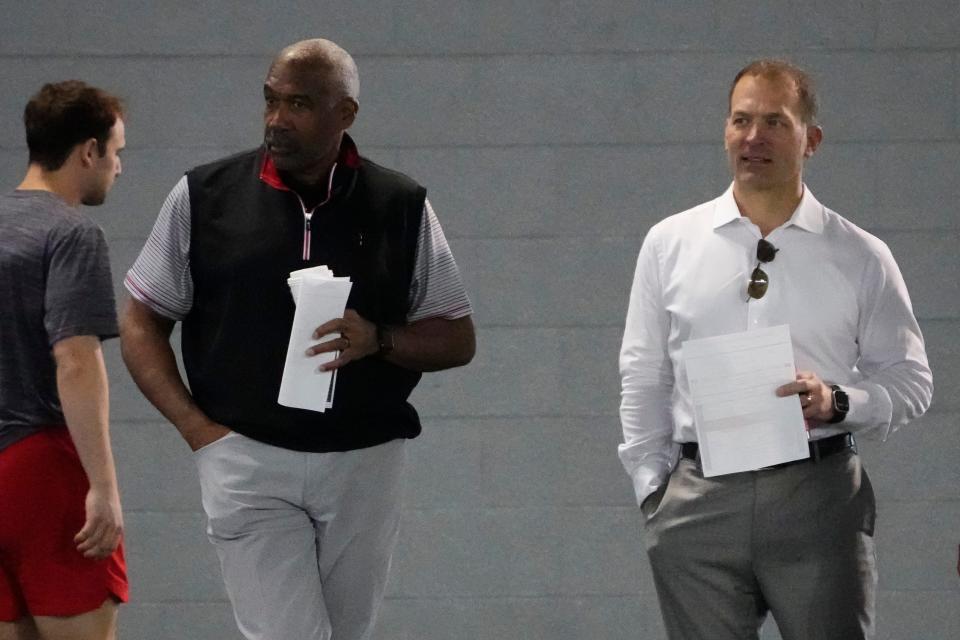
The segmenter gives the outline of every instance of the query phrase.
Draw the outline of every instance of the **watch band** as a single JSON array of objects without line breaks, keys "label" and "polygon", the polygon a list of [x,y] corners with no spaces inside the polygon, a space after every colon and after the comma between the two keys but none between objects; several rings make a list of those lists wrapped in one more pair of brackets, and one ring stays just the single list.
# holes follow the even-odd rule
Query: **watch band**
[{"label": "watch band", "polygon": [[392,331],[386,325],[377,325],[377,338],[379,350],[378,355],[387,355],[393,351],[395,345]]}]

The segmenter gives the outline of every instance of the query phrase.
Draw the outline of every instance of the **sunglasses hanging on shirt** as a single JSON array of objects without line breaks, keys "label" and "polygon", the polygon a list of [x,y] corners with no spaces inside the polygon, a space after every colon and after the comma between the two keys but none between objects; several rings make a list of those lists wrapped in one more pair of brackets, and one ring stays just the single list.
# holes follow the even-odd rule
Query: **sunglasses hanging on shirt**
[{"label": "sunglasses hanging on shirt", "polygon": [[748,284],[747,291],[748,296],[747,301],[751,298],[759,300],[764,296],[767,290],[769,282],[768,276],[761,268],[761,264],[772,262],[779,249],[765,239],[760,239],[758,242],[756,252],[758,263],[752,273]]}]

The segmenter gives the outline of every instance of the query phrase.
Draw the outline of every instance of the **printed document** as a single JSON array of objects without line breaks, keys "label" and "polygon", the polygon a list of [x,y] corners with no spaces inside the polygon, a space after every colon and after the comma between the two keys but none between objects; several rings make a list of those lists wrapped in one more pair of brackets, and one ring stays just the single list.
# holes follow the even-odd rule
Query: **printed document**
[{"label": "printed document", "polygon": [[775,389],[794,380],[796,371],[788,324],[774,327],[683,342],[682,355],[690,387],[703,474],[707,477],[757,469],[785,462],[809,457],[808,440],[799,396],[777,397]]},{"label": "printed document", "polygon": [[332,407],[336,381],[336,371],[320,371],[319,366],[335,359],[340,352],[325,353],[314,356],[307,356],[305,351],[312,345],[335,338],[333,334],[324,337],[319,341],[312,338],[313,331],[326,321],[342,317],[352,284],[347,277],[334,277],[332,271],[323,265],[291,272],[288,282],[296,307],[278,399],[278,403],[285,406],[322,412]]}]

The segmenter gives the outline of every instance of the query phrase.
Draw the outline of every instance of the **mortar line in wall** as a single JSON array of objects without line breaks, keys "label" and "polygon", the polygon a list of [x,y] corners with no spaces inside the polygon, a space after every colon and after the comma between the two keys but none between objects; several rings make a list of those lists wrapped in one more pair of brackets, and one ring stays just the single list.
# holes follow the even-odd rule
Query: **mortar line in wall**
[{"label": "mortar line in wall", "polygon": [[[643,140],[623,142],[616,141],[596,142],[526,142],[493,144],[489,143],[459,142],[428,144],[387,144],[367,143],[364,147],[386,152],[396,151],[437,150],[498,150],[521,149],[603,149],[620,148],[625,149],[640,148],[699,147],[719,147],[723,143],[714,139],[704,140],[683,140],[677,141]],[[942,144],[947,145],[960,143],[960,136],[949,137],[898,139],[857,139],[832,141],[833,146],[888,146],[912,144]],[[235,148],[217,144],[194,144],[179,146],[164,145],[156,146],[140,145],[128,146],[124,152],[169,151],[207,151],[211,150],[229,152]],[[0,145],[0,152],[13,151],[26,152],[26,145]],[[257,143],[252,139],[249,145],[240,145],[239,150]]]},{"label": "mortar line in wall", "polygon": [[[606,599],[615,598],[630,599],[655,594],[653,588],[627,592],[604,593],[600,592],[532,594],[486,595],[444,595],[440,596],[424,595],[385,595],[383,599],[398,602],[418,601],[439,602],[500,601],[535,600],[549,600]],[[138,601],[127,605],[133,607],[159,607],[173,605],[194,605],[198,606],[217,605],[229,605],[229,599],[170,599],[162,598],[148,601]],[[877,592],[893,594],[901,593],[908,594],[917,594],[956,593],[957,589],[893,589],[880,587]]]},{"label": "mortar line in wall", "polygon": [[[529,420],[586,419],[618,418],[620,414],[613,412],[605,412],[589,414],[572,413],[550,414],[460,414],[453,415],[439,414],[432,414],[421,412],[419,415],[422,420],[441,420],[445,421],[458,420]],[[165,425],[160,418],[156,419],[140,418],[133,418],[127,419],[117,418],[112,421],[112,425],[145,426]]]},{"label": "mortar line in wall", "polygon": [[[634,598],[641,596],[654,594],[653,590],[640,590],[626,593],[611,593],[593,592],[566,594],[556,593],[538,594],[482,595],[449,595],[441,596],[419,595],[408,596],[400,595],[385,595],[384,599],[398,602],[415,601],[488,601],[545,600],[568,599],[573,600],[581,598],[587,599],[600,598]],[[229,600],[167,599],[163,598],[144,602],[138,601],[128,606],[163,606],[187,604],[192,605],[204,605],[217,604],[230,605]]]},{"label": "mortar line in wall", "polygon": [[[486,513],[505,513],[537,511],[572,511],[576,512],[595,511],[621,511],[629,513],[636,511],[636,505],[631,502],[597,502],[577,504],[551,503],[537,503],[513,505],[479,503],[466,506],[403,506],[402,510],[407,513],[424,514],[457,514],[481,512]],[[889,498],[879,497],[878,502],[883,505],[960,505],[960,498],[917,499]],[[205,518],[205,513],[200,510],[170,509],[145,509],[132,508],[123,510],[130,515],[153,515],[158,516],[187,515]]]},{"label": "mortar line in wall", "polygon": [[[574,242],[589,241],[614,242],[641,242],[646,235],[629,233],[615,236],[585,233],[561,235],[555,234],[500,235],[446,234],[447,240],[452,243],[459,241],[522,242],[541,242],[564,241]],[[872,227],[864,227],[869,232],[875,235],[905,233],[936,235],[940,236],[946,234],[960,234],[960,228],[946,227],[905,228],[893,227]],[[107,231],[110,240],[114,242],[145,241],[145,235],[141,234],[121,233],[113,234]]]},{"label": "mortar line in wall", "polygon": [[[387,595],[385,599],[400,601],[417,600],[437,601],[502,600],[506,601],[515,600],[538,600],[569,599],[573,600],[583,598],[591,599],[596,598],[631,598],[642,595],[655,593],[654,588],[625,592],[607,592],[587,591],[574,593],[554,592],[542,594],[480,595],[421,596]],[[877,591],[891,593],[955,593],[957,589],[887,589],[881,588]]]},{"label": "mortar line in wall", "polygon": [[[615,411],[587,413],[548,413],[510,414],[461,414],[451,415],[420,412],[420,419],[425,420],[441,420],[445,421],[456,420],[513,420],[517,419],[534,420],[556,420],[565,418],[579,420],[610,418],[619,418],[619,412]],[[942,416],[960,415],[960,408],[940,408],[933,405],[923,416],[929,416],[933,415]],[[115,424],[126,423],[132,423],[129,421],[114,421]],[[152,421],[144,420],[143,424],[152,424]]]},{"label": "mortar line in wall", "polygon": [[[447,234],[447,239],[451,241],[462,240],[479,241],[554,241],[558,240],[571,241],[589,240],[594,241],[598,240],[612,242],[621,241],[644,240],[645,234],[638,233],[629,233],[613,236],[609,235],[595,234],[586,231],[582,233],[561,235],[557,234],[499,235]],[[934,234],[939,235],[953,233],[960,234],[960,227],[892,227],[870,226],[864,228],[871,233],[903,233]]]},{"label": "mortar line in wall", "polygon": [[[575,421],[596,420],[619,420],[619,413],[609,412],[607,413],[585,414],[479,414],[441,415],[420,413],[421,421],[427,423],[427,428],[437,428],[435,424],[429,424],[438,422],[517,421],[546,421],[569,420]],[[114,419],[111,424],[115,428],[129,428],[165,426],[158,420],[139,418],[132,419]],[[925,413],[924,418],[960,416],[960,408],[942,408],[934,406]],[[557,427],[561,430],[571,430],[571,427]]]},{"label": "mortar line in wall", "polygon": [[[606,412],[580,413],[571,412],[553,413],[514,413],[492,414],[434,414],[420,411],[420,417],[424,419],[503,419],[526,418],[532,419],[583,418],[618,417],[619,413],[614,411]],[[158,415],[156,418],[136,417],[116,417],[111,420],[111,424],[137,425],[159,425],[166,426],[170,424]],[[940,409],[934,406],[925,414],[955,414],[960,413],[960,408],[954,409]]]},{"label": "mortar line in wall", "polygon": [[[352,55],[357,61],[372,60],[481,60],[499,58],[656,58],[666,56],[678,56],[695,57],[716,55],[745,56],[757,56],[769,53],[768,49],[736,48],[725,47],[713,47],[673,49],[669,48],[646,49],[626,48],[607,49],[511,51],[507,50],[412,52],[392,52],[355,50]],[[65,59],[74,60],[78,58],[143,60],[250,59],[269,60],[276,52],[240,52],[218,51],[171,53],[166,51],[116,52],[76,51],[46,53],[5,51],[0,53],[0,59]],[[789,48],[782,52],[785,56],[837,54],[952,54],[958,52],[958,47],[950,46],[884,47],[855,47]]]},{"label": "mortar line in wall", "polygon": [[888,499],[883,498],[882,495],[878,498],[878,502],[885,504],[945,504],[960,504],[960,498],[924,499],[920,498],[914,499],[892,498]]},{"label": "mortar line in wall", "polygon": [[[475,149],[550,148],[571,148],[575,149],[596,147],[597,148],[667,147],[698,146],[722,147],[722,141],[712,138],[700,140],[675,140],[671,141],[651,140],[647,141],[643,140],[623,142],[615,141],[567,142],[525,142],[492,144],[488,143],[445,143],[408,145],[404,144],[368,144],[367,147],[373,147],[379,150],[425,150],[454,148]],[[867,139],[831,140],[832,145],[868,146],[910,144],[952,144],[960,142],[960,137],[950,136],[946,137],[907,139]]]},{"label": "mortar line in wall", "polygon": [[537,594],[481,595],[422,596],[415,595],[411,596],[398,595],[386,596],[384,600],[392,600],[397,602],[418,601],[443,602],[445,601],[454,602],[482,601],[493,602],[497,601],[540,600],[544,601],[612,598],[635,598],[655,594],[655,590],[651,589],[626,592],[606,592],[588,591],[572,593],[552,592]]},{"label": "mortar line in wall", "polygon": [[[620,419],[619,412],[602,412],[589,414],[575,413],[560,413],[550,414],[538,413],[516,414],[461,414],[451,415],[420,412],[419,414],[422,421],[478,421],[482,420],[491,421],[520,420],[560,420],[564,419],[575,420],[594,420],[610,418]],[[923,416],[949,416],[960,415],[960,407],[954,408],[932,406]],[[132,421],[115,420],[113,424],[140,424],[142,422]],[[143,419],[142,424],[153,424],[154,422]]]},{"label": "mortar line in wall", "polygon": [[[530,323],[487,323],[479,321],[474,324],[479,329],[512,329],[561,330],[579,329],[590,330],[605,330],[612,329],[623,330],[623,322],[609,323],[548,324]],[[960,316],[918,316],[917,321],[922,322],[955,322],[960,321]]]},{"label": "mortar line in wall", "polygon": [[[636,511],[636,504],[627,502],[606,503],[601,502],[586,504],[562,504],[536,503],[525,505],[508,505],[476,504],[468,506],[449,507],[445,506],[430,507],[424,506],[403,506],[402,511],[407,513],[426,514],[474,513],[479,512],[487,513],[492,512],[544,511],[548,510],[561,511],[607,511],[614,510],[632,513]],[[205,513],[201,511],[124,508],[124,513],[128,515],[160,516],[183,515],[190,515],[205,518]]]}]

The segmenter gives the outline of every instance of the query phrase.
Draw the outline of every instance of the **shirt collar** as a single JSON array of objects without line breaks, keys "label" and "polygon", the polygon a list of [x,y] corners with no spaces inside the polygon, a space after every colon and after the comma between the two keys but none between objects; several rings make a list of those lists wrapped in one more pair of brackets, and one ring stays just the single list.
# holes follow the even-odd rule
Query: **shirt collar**
[{"label": "shirt collar", "polygon": [[[362,160],[354,141],[348,134],[344,132],[337,160],[331,167],[327,182],[332,188],[334,175],[338,167],[346,167],[354,170],[361,166]],[[259,177],[261,181],[278,190],[287,191],[291,190],[283,181],[273,161],[268,152],[264,151]]]},{"label": "shirt collar", "polygon": [[[823,232],[825,212],[823,207],[816,199],[808,187],[804,184],[803,195],[799,204],[789,219],[784,223],[783,227],[795,226],[808,231],[819,234]],[[742,217],[733,194],[733,183],[716,201],[713,217],[713,228],[716,229]]]}]

